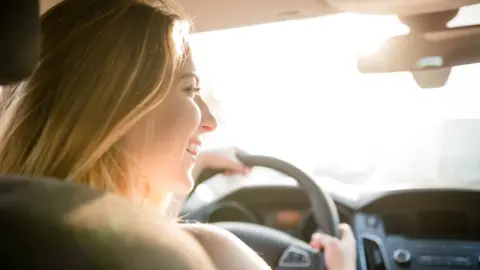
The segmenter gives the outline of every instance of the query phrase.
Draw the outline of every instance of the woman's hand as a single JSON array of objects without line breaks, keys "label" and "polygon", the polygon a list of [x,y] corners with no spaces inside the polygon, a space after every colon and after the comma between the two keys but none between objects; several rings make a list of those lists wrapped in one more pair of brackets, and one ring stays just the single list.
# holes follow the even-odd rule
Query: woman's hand
[{"label": "woman's hand", "polygon": [[195,179],[197,179],[201,172],[207,168],[216,169],[224,169],[226,174],[230,175],[237,174],[245,175],[250,172],[250,168],[242,163],[237,157],[237,154],[245,154],[246,152],[238,148],[234,147],[230,147],[226,148],[221,148],[217,149],[207,150],[200,152],[197,158],[197,162],[194,168],[192,173]]},{"label": "woman's hand", "polygon": [[315,233],[312,237],[311,242],[312,247],[323,250],[325,258],[325,262],[327,270],[352,270],[356,269],[356,241],[350,226],[346,224],[339,224],[340,235],[340,239],[327,235],[319,233]]}]

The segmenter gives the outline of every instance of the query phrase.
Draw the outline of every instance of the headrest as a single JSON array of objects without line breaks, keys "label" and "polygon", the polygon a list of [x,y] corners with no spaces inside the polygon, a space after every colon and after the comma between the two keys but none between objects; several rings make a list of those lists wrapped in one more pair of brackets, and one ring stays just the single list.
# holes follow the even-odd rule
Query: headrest
[{"label": "headrest", "polygon": [[31,180],[15,177],[0,177],[0,269],[30,270],[55,269],[86,270],[105,269],[133,269],[174,269],[178,270],[201,269],[192,254],[182,237],[185,233],[176,227],[155,215],[136,207],[128,201],[113,195],[109,195],[81,186],[54,180]]},{"label": "headrest", "polygon": [[12,1],[0,1],[0,85],[4,85],[21,81],[30,75],[36,65],[40,49],[40,13],[38,0],[16,0]]}]

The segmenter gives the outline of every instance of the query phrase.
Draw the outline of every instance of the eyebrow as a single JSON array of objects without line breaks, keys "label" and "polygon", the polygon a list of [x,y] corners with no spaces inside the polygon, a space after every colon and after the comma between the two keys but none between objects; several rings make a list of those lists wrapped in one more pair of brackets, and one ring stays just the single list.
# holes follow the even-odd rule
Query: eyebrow
[{"label": "eyebrow", "polygon": [[180,80],[186,79],[192,77],[196,80],[196,82],[199,86],[200,82],[200,78],[199,77],[196,73],[190,72],[186,73],[184,73],[180,78]]}]

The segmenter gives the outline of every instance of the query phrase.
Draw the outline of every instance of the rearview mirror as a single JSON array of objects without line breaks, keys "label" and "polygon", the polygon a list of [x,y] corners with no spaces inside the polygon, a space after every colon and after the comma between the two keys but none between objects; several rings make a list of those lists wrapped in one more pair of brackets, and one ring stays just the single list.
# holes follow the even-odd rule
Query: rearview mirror
[{"label": "rearview mirror", "polygon": [[476,63],[480,62],[480,26],[468,26],[423,33],[411,33],[407,35],[394,37],[387,40],[376,50],[371,52],[360,52],[357,59],[357,65],[360,72],[365,73],[384,73],[408,71],[414,72],[415,76],[426,70],[449,70],[451,67],[456,66]]}]

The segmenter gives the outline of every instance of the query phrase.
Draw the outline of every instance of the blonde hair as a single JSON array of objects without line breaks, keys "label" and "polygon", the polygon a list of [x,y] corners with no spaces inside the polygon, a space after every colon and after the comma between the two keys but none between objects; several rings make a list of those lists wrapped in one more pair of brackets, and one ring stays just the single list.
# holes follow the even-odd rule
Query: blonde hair
[{"label": "blonde hair", "polygon": [[[137,165],[126,149],[124,135],[153,109],[159,105],[167,94],[176,73],[189,53],[187,38],[189,26],[169,4],[161,0],[64,0],[41,17],[42,49],[38,66],[29,80],[16,86],[5,88],[1,95],[0,142],[0,174],[14,174],[52,177],[63,180],[69,179],[98,189],[110,191],[128,196],[133,194],[141,173],[137,171]],[[150,191],[151,195],[162,195],[160,191]]]}]

